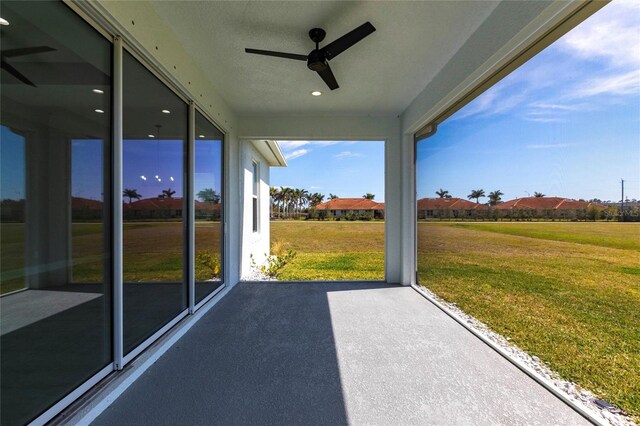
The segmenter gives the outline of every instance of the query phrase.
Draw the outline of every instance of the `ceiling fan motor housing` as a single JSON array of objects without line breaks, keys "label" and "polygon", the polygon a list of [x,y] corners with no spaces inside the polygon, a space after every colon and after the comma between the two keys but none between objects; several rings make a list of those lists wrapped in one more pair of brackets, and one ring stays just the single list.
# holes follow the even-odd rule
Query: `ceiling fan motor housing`
[{"label": "ceiling fan motor housing", "polygon": [[321,50],[316,49],[311,52],[308,56],[307,64],[308,68],[314,71],[319,72],[325,70],[328,66],[324,54]]}]

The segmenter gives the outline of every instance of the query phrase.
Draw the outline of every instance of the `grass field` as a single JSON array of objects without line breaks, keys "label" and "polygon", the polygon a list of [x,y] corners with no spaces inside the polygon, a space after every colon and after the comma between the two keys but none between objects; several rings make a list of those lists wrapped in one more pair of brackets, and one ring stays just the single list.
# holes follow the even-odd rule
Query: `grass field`
[{"label": "grass field", "polygon": [[564,378],[573,381],[623,408],[638,419],[640,415],[640,224],[621,223],[419,223],[419,281],[437,294],[485,323],[495,331],[510,338],[513,343],[544,361]]},{"label": "grass field", "polygon": [[271,242],[284,242],[286,247],[296,250],[297,256],[292,262],[284,267],[279,277],[280,280],[384,280],[384,222],[284,221],[272,221],[271,226]]},{"label": "grass field", "polygon": [[[134,281],[181,281],[183,272],[182,253],[182,222],[141,222],[141,223],[124,223],[123,236],[124,280],[129,282]],[[102,225],[97,223],[74,223],[72,227],[72,236],[71,247],[73,260],[72,273],[74,282],[103,282],[104,249],[102,235]],[[2,224],[1,233],[2,243],[1,258],[2,277],[1,294],[24,288],[23,268],[24,264],[24,232],[22,224]],[[208,251],[219,261],[220,245],[220,222],[196,222],[196,252]],[[200,264],[196,264],[196,280],[206,280],[212,278],[211,272]]]},{"label": "grass field", "polygon": [[[475,317],[531,354],[536,355],[564,378],[573,381],[621,407],[640,420],[640,223],[452,223],[433,222],[418,224],[418,263],[420,283]],[[280,280],[384,280],[384,222],[340,222],[278,221],[271,224],[272,241],[280,241],[297,252],[296,258],[281,271]],[[178,280],[182,274],[181,248],[182,223],[125,223],[125,280]],[[73,274],[76,281],[100,280],[102,275],[101,227],[97,224],[74,224],[72,245],[74,256]],[[23,278],[16,275],[24,263],[23,231],[21,224],[2,225],[2,292],[22,287]],[[219,253],[219,228],[218,222],[197,223],[197,249]],[[197,276],[203,279],[207,272],[197,267]]]}]

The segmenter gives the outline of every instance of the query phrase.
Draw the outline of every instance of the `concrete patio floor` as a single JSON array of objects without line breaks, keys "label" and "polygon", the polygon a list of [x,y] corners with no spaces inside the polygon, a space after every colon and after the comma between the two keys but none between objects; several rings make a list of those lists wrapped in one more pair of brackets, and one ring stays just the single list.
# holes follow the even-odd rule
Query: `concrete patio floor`
[{"label": "concrete patio floor", "polygon": [[589,424],[586,420],[410,288],[373,284],[339,283],[240,283],[93,422],[97,425],[253,424],[304,425],[376,424],[383,425],[418,424],[537,424],[570,425]]}]

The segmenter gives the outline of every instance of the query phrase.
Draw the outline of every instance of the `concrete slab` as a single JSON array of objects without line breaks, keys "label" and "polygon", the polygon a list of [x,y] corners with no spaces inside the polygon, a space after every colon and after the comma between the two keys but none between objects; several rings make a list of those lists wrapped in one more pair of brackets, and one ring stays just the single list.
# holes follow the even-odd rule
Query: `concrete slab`
[{"label": "concrete slab", "polygon": [[20,292],[8,295],[0,298],[0,310],[2,314],[0,321],[0,336],[14,331],[85,303],[102,296],[100,293],[41,290],[26,290]]},{"label": "concrete slab", "polygon": [[583,418],[410,288],[365,284],[329,283],[290,284],[284,283],[247,283],[238,285],[95,421],[95,425],[168,424],[374,424],[387,425],[410,424],[572,424],[588,424]]}]

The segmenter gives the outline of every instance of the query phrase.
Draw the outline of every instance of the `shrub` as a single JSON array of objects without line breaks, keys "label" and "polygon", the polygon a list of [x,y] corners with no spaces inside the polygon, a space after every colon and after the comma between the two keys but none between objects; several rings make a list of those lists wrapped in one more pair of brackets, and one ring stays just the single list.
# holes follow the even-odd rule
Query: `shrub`
[{"label": "shrub", "polygon": [[369,221],[373,220],[374,216],[374,212],[372,211],[369,211],[365,212],[359,216],[359,220],[365,221]]},{"label": "shrub", "polygon": [[[259,267],[260,272],[270,277],[277,278],[283,267],[295,258],[297,254],[295,250],[286,248],[286,244],[281,241],[274,241],[271,246],[271,255],[268,255],[264,264]],[[253,266],[256,266],[252,256],[251,261]]]},{"label": "shrub", "polygon": [[196,278],[205,280],[210,279],[218,278],[220,274],[221,266],[219,257],[215,256],[209,250],[205,250],[196,253],[195,262],[196,260]]}]

